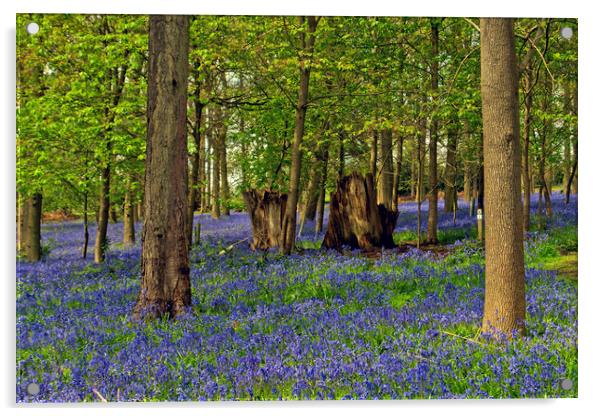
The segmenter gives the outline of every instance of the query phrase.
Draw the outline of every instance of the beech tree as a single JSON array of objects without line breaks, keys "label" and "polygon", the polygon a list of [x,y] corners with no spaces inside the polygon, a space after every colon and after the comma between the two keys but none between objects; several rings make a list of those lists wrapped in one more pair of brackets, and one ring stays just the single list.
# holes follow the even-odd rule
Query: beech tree
[{"label": "beech tree", "polygon": [[188,16],[150,16],[149,29],[149,60],[147,113],[148,123],[144,202],[145,206],[145,216],[142,235],[141,286],[135,310],[135,317],[155,317],[166,314],[172,318],[184,312],[191,302],[191,293],[189,271],[187,227],[187,132],[186,117],[188,62],[188,40],[189,20]]},{"label": "beech tree", "polygon": [[511,336],[524,333],[525,307],[525,279],[522,223],[520,151],[517,62],[514,40],[513,20],[502,18],[484,18],[480,20],[481,38],[481,86],[484,140],[484,187],[485,221],[487,228],[485,235],[485,301],[482,326],[484,331]]}]

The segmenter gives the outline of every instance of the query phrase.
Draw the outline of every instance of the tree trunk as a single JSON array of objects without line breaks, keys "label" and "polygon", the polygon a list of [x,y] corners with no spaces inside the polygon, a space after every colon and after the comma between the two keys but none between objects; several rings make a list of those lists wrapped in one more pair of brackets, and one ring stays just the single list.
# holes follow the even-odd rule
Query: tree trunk
[{"label": "tree trunk", "polygon": [[381,249],[381,247],[390,248],[394,246],[392,234],[399,212],[389,210],[382,204],[377,205],[376,194],[372,176],[368,174],[365,178],[356,172],[337,182],[337,191],[331,194],[330,214],[326,234],[321,247],[339,249],[344,245],[369,251]]},{"label": "tree trunk", "polygon": [[142,201],[139,201],[137,204],[137,215],[139,220],[143,220],[144,218],[144,205]]},{"label": "tree trunk", "polygon": [[470,203],[471,199],[471,195],[472,189],[471,191],[472,173],[470,167],[470,163],[467,159],[464,162],[464,181],[463,194],[463,198],[465,202]]},{"label": "tree trunk", "polygon": [[[291,161],[289,190],[286,211],[283,221],[280,249],[282,254],[290,254],[294,246],[296,233],[296,217],[301,166],[301,157],[300,148],[304,133],[304,126],[308,100],[310,71],[311,66],[306,62],[313,54],[315,39],[315,32],[319,20],[313,16],[306,17],[299,17],[300,25],[303,27],[299,34],[301,48],[306,58],[299,61],[300,81],[295,118],[295,137],[292,148]],[[307,20],[307,29],[304,27]]]},{"label": "tree trunk", "polygon": [[525,107],[523,117],[523,147],[522,156],[523,195],[523,231],[528,232],[530,225],[531,189],[531,177],[529,163],[530,159],[529,155],[530,145],[530,139],[531,123],[532,119],[531,115],[532,103],[532,92],[533,88],[532,81],[532,69],[530,63],[526,68],[524,74]]},{"label": "tree trunk", "polygon": [[378,148],[378,131],[375,127],[372,132],[371,150],[370,155],[370,173],[373,178],[377,178],[377,170]]},{"label": "tree trunk", "polygon": [[20,204],[19,209],[18,234],[18,242],[17,246],[20,255],[26,255],[26,247],[28,239],[29,239],[28,234],[29,209],[31,202],[30,198],[25,198],[21,195],[19,195]]},{"label": "tree trunk", "polygon": [[88,193],[89,192],[85,191],[83,196],[84,200],[83,213],[84,237],[84,242],[82,248],[82,258],[86,259],[87,255],[89,240],[89,232],[88,209]]},{"label": "tree trunk", "polygon": [[388,128],[381,131],[380,150],[381,161],[380,172],[378,179],[378,204],[382,204],[389,210],[393,209],[392,197],[393,187],[393,157],[392,134],[392,130]]},{"label": "tree trunk", "polygon": [[[107,232],[109,219],[110,201],[110,182],[111,170],[110,165],[108,162],[103,170],[102,174],[99,201],[99,214],[97,224],[98,222],[94,251],[94,259],[95,263],[100,263],[104,262],[108,243],[107,236]],[[110,147],[110,140],[106,146]]]},{"label": "tree trunk", "polygon": [[[427,244],[434,244],[438,243],[437,233],[438,221],[438,191],[437,160],[438,121],[434,115],[431,120],[430,128],[429,149],[429,203],[427,229]],[[431,92],[435,97],[438,92],[438,80],[439,74],[438,70],[439,36],[439,23],[432,19],[431,20]]]},{"label": "tree trunk", "polygon": [[518,78],[512,19],[494,18],[482,18],[481,23],[481,86],[484,140],[485,218],[487,229],[485,235],[485,299],[483,321],[483,332],[501,333],[511,337],[516,333],[524,333],[525,309],[525,282],[520,173],[520,153],[518,95]]},{"label": "tree trunk", "polygon": [[129,182],[128,185],[128,189],[126,190],[124,202],[123,225],[123,245],[126,247],[130,247],[135,244],[134,209],[134,205],[132,199],[132,193],[129,187]]},{"label": "tree trunk", "polygon": [[458,138],[458,133],[457,120],[454,119],[448,129],[448,135],[447,148],[445,172],[444,208],[445,212],[450,212],[454,211],[457,204],[457,198],[456,181],[457,173],[456,158]]},{"label": "tree trunk", "polygon": [[344,176],[345,168],[345,152],[344,137],[344,133],[341,129],[338,134],[339,144],[339,159],[338,174],[338,178],[340,179]]},{"label": "tree trunk", "polygon": [[324,159],[322,163],[321,169],[321,173],[319,187],[319,197],[317,205],[317,216],[315,226],[315,233],[317,234],[322,232],[323,228],[325,205],[326,187],[326,183],[328,170],[329,152],[327,147],[324,155]]},{"label": "tree trunk", "polygon": [[200,174],[201,144],[201,130],[204,123],[203,112],[203,104],[200,99],[201,92],[200,75],[198,70],[194,70],[195,90],[194,97],[194,106],[195,116],[193,128],[193,137],[195,149],[191,157],[192,161],[191,166],[191,171],[189,177],[189,190],[187,212],[187,236],[190,248],[192,244],[194,213],[197,207]]},{"label": "tree trunk", "polygon": [[219,116],[220,121],[219,124],[218,140],[219,162],[219,169],[221,205],[221,213],[228,216],[230,215],[229,204],[229,198],[230,200],[228,180],[227,157],[226,143],[227,137],[227,115],[225,109],[220,109]]},{"label": "tree trunk", "polygon": [[42,193],[34,193],[27,201],[28,206],[26,210],[27,215],[25,237],[26,235],[25,244],[25,251],[26,259],[31,262],[38,262],[41,258],[41,230],[42,208]]},{"label": "tree trunk", "polygon": [[191,302],[188,251],[188,241],[186,233],[187,183],[187,114],[188,38],[189,16],[161,15],[152,15],[149,21],[148,115],[146,170],[144,199],[146,216],[142,236],[141,276],[142,280],[135,312],[136,317],[155,317],[166,315],[174,317],[186,311]]},{"label": "tree trunk", "polygon": [[392,199],[392,209],[398,210],[398,201],[400,194],[401,175],[402,169],[403,143],[404,139],[400,134],[396,141],[396,159],[395,163],[393,180]]},{"label": "tree trunk", "polygon": [[211,133],[210,140],[210,144],[212,148],[212,199],[211,206],[212,204],[211,215],[215,220],[221,216],[220,195],[220,163],[219,134],[216,127],[216,120],[215,111],[211,111],[210,128]]},{"label": "tree trunk", "polygon": [[251,219],[253,234],[253,240],[251,243],[251,249],[267,250],[270,248],[279,246],[282,230],[282,221],[285,214],[287,202],[287,195],[271,191],[260,191],[254,190],[243,191],[242,195],[246,206]]}]

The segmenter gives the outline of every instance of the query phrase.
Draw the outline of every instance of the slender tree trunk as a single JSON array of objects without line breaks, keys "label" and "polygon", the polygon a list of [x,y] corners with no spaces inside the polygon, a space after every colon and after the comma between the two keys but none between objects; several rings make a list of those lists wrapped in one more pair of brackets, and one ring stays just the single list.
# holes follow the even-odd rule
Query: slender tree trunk
[{"label": "slender tree trunk", "polygon": [[326,184],[328,169],[329,152],[327,148],[324,154],[324,159],[321,166],[321,173],[319,187],[319,198],[317,204],[317,216],[315,226],[315,233],[317,234],[323,231],[323,227],[325,204],[326,188]]},{"label": "slender tree trunk", "polygon": [[424,192],[424,188],[423,184],[424,180],[424,161],[426,141],[426,118],[420,121],[421,126],[418,138],[418,151],[417,194],[416,193],[417,201],[417,248],[420,248],[422,237],[422,214],[421,209]]},{"label": "slender tree trunk", "polygon": [[341,129],[338,134],[339,142],[339,159],[338,176],[339,180],[343,178],[344,177],[345,167],[345,154],[344,137],[344,133]]},{"label": "slender tree trunk", "polygon": [[191,166],[191,171],[189,177],[189,190],[187,212],[187,236],[190,248],[192,245],[193,227],[194,219],[194,213],[197,207],[200,172],[201,140],[201,130],[204,123],[203,114],[203,104],[200,99],[201,90],[200,75],[195,69],[194,74],[195,83],[194,106],[195,116],[193,128],[193,137],[195,149],[191,157],[192,161]]},{"label": "slender tree trunk", "polygon": [[398,211],[398,199],[400,195],[401,174],[402,168],[403,144],[404,138],[400,134],[396,141],[396,158],[394,170],[392,197],[393,209]]},{"label": "slender tree trunk", "polygon": [[[295,137],[292,148],[291,161],[289,191],[285,215],[283,220],[282,233],[280,248],[282,254],[290,254],[294,246],[296,233],[296,216],[298,199],[300,174],[301,168],[301,159],[300,148],[304,133],[304,126],[308,100],[310,72],[310,66],[306,59],[310,59],[313,54],[315,39],[315,31],[319,20],[313,16],[307,17],[299,17],[300,25],[303,27],[299,34],[301,49],[307,58],[299,60],[300,82],[295,119]],[[307,29],[304,28],[307,22]]]},{"label": "slender tree trunk", "polygon": [[227,156],[226,144],[227,136],[227,115],[225,109],[221,109],[220,114],[220,120],[218,136],[219,164],[219,168],[221,204],[222,208],[221,210],[222,214],[229,216],[230,215],[229,204],[229,198],[230,200],[229,191],[228,179]]},{"label": "slender tree trunk", "polygon": [[463,194],[463,198],[465,202],[470,203],[471,199],[471,191],[472,193],[471,187],[472,177],[471,179],[472,173],[470,167],[470,163],[469,161],[465,159],[464,162],[464,181]]},{"label": "slender tree trunk", "polygon": [[220,195],[221,194],[220,185],[220,165],[219,134],[217,130],[215,111],[212,111],[211,116],[211,123],[210,128],[212,133],[211,134],[212,159],[212,200],[211,204],[212,206],[211,215],[215,220],[221,216]]},{"label": "slender tree trunk", "polygon": [[84,238],[84,242],[82,248],[82,258],[86,259],[87,255],[89,240],[89,231],[88,208],[88,193],[86,190],[83,195],[84,202],[83,211]]},{"label": "slender tree trunk", "polygon": [[[437,161],[438,121],[434,115],[431,120],[430,130],[429,151],[429,204],[427,230],[427,243],[435,245],[438,241],[437,235],[438,219],[438,192]],[[431,22],[431,90],[433,95],[436,96],[438,92],[438,78],[439,74],[438,70],[439,36],[439,23],[432,19]]]},{"label": "slender tree trunk", "polygon": [[387,209],[392,210],[393,208],[392,198],[393,186],[393,178],[394,174],[393,169],[393,157],[392,134],[392,130],[388,128],[381,131],[380,151],[381,157],[381,168],[378,182],[379,186],[378,193],[378,203],[384,205]]},{"label": "slender tree trunk", "polygon": [[[111,168],[108,161],[102,172],[100,193],[99,202],[99,210],[98,223],[94,251],[94,259],[95,263],[101,263],[105,260],[107,245],[107,232],[109,219],[110,201],[110,186]],[[107,141],[107,148],[111,146],[109,138]]]},{"label": "slender tree trunk", "polygon": [[485,221],[487,225],[485,236],[485,300],[483,320],[483,332],[503,333],[507,336],[524,333],[525,309],[525,284],[520,173],[520,153],[518,95],[518,78],[512,19],[492,18],[482,18],[481,23],[481,86],[484,136]]},{"label": "slender tree trunk", "polygon": [[204,107],[201,113],[201,124],[200,129],[202,130],[202,134],[199,138],[199,151],[198,184],[197,197],[199,201],[199,205],[201,212],[205,212],[207,209],[207,190],[206,161],[207,157],[206,144],[206,119],[205,115],[206,111]]},{"label": "slender tree trunk", "polygon": [[28,233],[29,209],[31,202],[31,198],[24,198],[23,195],[19,195],[20,202],[19,211],[18,236],[18,250],[21,255],[26,255],[26,249],[28,238],[29,240]]},{"label": "slender tree trunk", "polygon": [[445,180],[444,205],[445,212],[450,212],[454,211],[457,204],[457,198],[456,181],[457,173],[456,158],[458,138],[458,133],[457,120],[452,120],[452,124],[448,127],[448,136],[446,160],[445,173],[444,172]]},{"label": "slender tree trunk", "polygon": [[378,147],[378,131],[375,127],[372,132],[371,150],[370,155],[370,172],[373,178],[377,178],[377,169]]},{"label": "slender tree trunk", "polygon": [[145,188],[145,208],[146,216],[142,232],[141,286],[135,311],[135,317],[157,317],[165,314],[174,317],[186,311],[191,302],[189,270],[186,208],[187,204],[187,138],[186,111],[188,64],[188,38],[189,16],[170,16],[152,15],[149,22],[149,59],[147,116],[148,120]]},{"label": "slender tree trunk", "polygon": [[125,195],[124,203],[123,224],[123,245],[126,247],[130,247],[135,244],[134,209],[134,205],[132,199],[132,192],[129,185],[129,180],[128,183],[127,188]]},{"label": "slender tree trunk", "polygon": [[38,262],[41,258],[41,229],[42,207],[42,193],[34,193],[27,201],[28,206],[26,210],[27,215],[25,237],[26,235],[25,244],[25,251],[26,259],[31,262]]},{"label": "slender tree trunk", "polygon": [[522,156],[523,195],[523,231],[527,232],[530,226],[531,192],[531,177],[529,164],[530,158],[529,154],[530,146],[530,142],[532,98],[532,92],[533,88],[532,81],[532,69],[529,63],[524,72],[525,106],[523,116],[523,147]]}]

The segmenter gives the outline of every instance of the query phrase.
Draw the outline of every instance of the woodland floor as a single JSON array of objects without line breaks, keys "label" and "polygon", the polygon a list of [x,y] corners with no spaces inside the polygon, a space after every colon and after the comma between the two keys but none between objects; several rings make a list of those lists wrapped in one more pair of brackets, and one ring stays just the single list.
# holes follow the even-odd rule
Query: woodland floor
[{"label": "woodland floor", "polygon": [[[114,401],[201,400],[358,399],[529,397],[577,397],[577,197],[566,207],[560,194],[553,194],[554,213],[545,230],[532,230],[525,243],[527,294],[527,336],[500,344],[489,342],[479,331],[484,291],[484,255],[482,245],[475,240],[475,219],[467,215],[467,206],[461,202],[455,224],[451,214],[440,212],[440,246],[415,249],[416,203],[402,203],[394,238],[400,247],[367,255],[347,249],[340,252],[319,249],[323,235],[313,235],[313,224],[308,223],[299,242],[301,253],[282,258],[275,252],[253,253],[242,240],[250,236],[249,218],[244,212],[215,220],[200,214],[202,244],[193,248],[191,255],[192,309],[176,321],[136,322],[130,318],[139,288],[140,248],[125,249],[120,245],[122,224],[109,225],[111,248],[103,265],[79,258],[83,232],[81,222],[69,221],[43,225],[44,260],[36,264],[17,263],[17,402]],[[35,397],[27,394],[28,383],[39,383],[41,390]],[[568,391],[560,387],[563,378],[574,382]],[[426,231],[426,202],[422,228]]]}]

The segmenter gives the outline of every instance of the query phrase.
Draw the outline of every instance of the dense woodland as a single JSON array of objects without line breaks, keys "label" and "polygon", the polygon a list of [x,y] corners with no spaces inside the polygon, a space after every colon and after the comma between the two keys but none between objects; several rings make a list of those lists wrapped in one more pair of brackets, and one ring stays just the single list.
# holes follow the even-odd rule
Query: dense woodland
[{"label": "dense woodland", "polygon": [[[43,261],[46,254],[40,225],[57,219],[78,221],[79,256],[102,265],[112,247],[141,247],[141,284],[134,311],[136,318],[149,309],[152,316],[184,314],[191,303],[191,252],[204,245],[200,215],[217,224],[241,211],[248,214],[252,226],[244,240],[232,244],[250,246],[259,258],[272,249],[284,257],[304,252],[297,239],[308,232],[319,238],[316,249],[358,248],[368,253],[400,248],[397,226],[407,204],[416,203],[410,246],[434,251],[450,242],[441,237],[441,219],[466,215],[485,244],[486,288],[482,329],[511,335],[525,331],[525,271],[523,241],[529,232],[550,230],[556,217],[554,198],[560,191],[563,206],[570,203],[577,191],[577,19],[516,19],[357,17],[34,15],[17,16],[17,242],[19,258],[24,262]],[[109,227],[122,227],[121,242],[108,238]],[[25,30],[28,22],[37,21],[41,30],[33,36]],[[562,29],[571,28],[571,37],[560,35]]]}]

